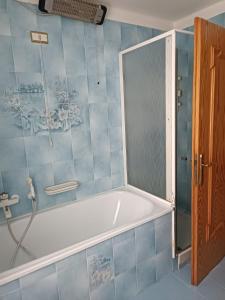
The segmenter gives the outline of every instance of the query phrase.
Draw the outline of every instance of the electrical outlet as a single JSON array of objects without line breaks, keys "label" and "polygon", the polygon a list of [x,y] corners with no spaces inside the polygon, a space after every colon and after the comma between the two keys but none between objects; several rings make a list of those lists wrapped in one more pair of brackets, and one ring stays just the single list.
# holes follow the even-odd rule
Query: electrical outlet
[{"label": "electrical outlet", "polygon": [[32,31],[30,32],[31,36],[31,40],[33,43],[44,44],[48,44],[48,33],[42,32],[38,32]]}]

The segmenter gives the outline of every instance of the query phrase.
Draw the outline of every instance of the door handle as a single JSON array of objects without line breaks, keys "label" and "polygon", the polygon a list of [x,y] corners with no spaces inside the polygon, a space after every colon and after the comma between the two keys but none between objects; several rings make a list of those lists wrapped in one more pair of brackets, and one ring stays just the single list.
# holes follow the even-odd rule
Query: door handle
[{"label": "door handle", "polygon": [[212,166],[212,163],[208,163],[208,164],[203,163],[203,154],[200,154],[199,157],[199,173],[198,180],[198,184],[200,187],[203,183],[203,175],[204,171],[203,170],[204,168],[208,168]]}]

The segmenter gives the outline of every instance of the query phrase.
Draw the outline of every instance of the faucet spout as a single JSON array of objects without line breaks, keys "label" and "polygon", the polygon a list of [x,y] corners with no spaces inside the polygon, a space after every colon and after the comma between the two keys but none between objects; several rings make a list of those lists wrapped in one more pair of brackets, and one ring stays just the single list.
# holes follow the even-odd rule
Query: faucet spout
[{"label": "faucet spout", "polygon": [[11,208],[10,210],[9,206],[3,206],[3,210],[5,218],[8,219],[12,218]]}]

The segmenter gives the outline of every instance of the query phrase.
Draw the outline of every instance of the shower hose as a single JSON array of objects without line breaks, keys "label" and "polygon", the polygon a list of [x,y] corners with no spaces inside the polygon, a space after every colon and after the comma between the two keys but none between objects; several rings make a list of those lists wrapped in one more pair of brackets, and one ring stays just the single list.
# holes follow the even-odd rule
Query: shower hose
[{"label": "shower hose", "polygon": [[33,259],[37,258],[28,250],[22,244],[33,221],[37,210],[37,206],[36,199],[34,198],[32,198],[32,213],[28,223],[20,239],[18,241],[17,238],[15,236],[11,227],[11,224],[9,220],[7,220],[7,224],[9,232],[12,238],[16,244],[16,248],[14,253],[10,261],[10,266],[11,268],[15,267],[16,257],[17,259],[18,253],[20,248],[28,255]]}]

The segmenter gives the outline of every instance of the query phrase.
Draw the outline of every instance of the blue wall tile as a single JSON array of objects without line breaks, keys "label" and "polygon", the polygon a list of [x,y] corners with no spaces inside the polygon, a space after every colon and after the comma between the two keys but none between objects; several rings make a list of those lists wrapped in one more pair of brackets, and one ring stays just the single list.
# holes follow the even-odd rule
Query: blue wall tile
[{"label": "blue wall tile", "polygon": [[138,40],[139,43],[152,38],[153,36],[153,30],[150,28],[143,27],[141,26],[137,26],[137,30]]},{"label": "blue wall tile", "polygon": [[83,251],[56,264],[58,273],[58,277],[59,299],[62,300],[71,300],[75,299],[80,300],[89,300],[89,286],[87,268],[86,256],[85,251]]},{"label": "blue wall tile", "polygon": [[99,193],[111,190],[112,188],[112,178],[110,177],[103,177],[103,178],[95,180],[95,189],[97,193]]},{"label": "blue wall tile", "polygon": [[129,270],[136,265],[135,247],[134,232],[135,231],[131,231],[132,234],[128,235],[125,233],[119,236],[120,238],[115,237],[113,240],[114,262],[115,266],[115,275],[118,275],[124,272]]},{"label": "blue wall tile", "polygon": [[142,291],[143,290],[147,287],[155,283],[156,281],[156,272],[155,259],[154,257],[137,264],[137,276],[138,292]]},{"label": "blue wall tile", "polygon": [[76,178],[83,183],[83,182],[87,182],[93,180],[94,178],[93,166],[94,164],[93,155],[91,152],[89,155],[85,155],[81,158],[75,160],[75,166],[76,174]]},{"label": "blue wall tile", "polygon": [[110,128],[109,130],[110,144],[110,148],[111,152],[115,151],[122,150],[122,132],[121,127],[113,127],[115,128]]},{"label": "blue wall tile", "polygon": [[31,274],[21,278],[20,281],[21,286],[22,290],[22,299],[29,300],[44,299],[55,300],[59,299],[58,297],[57,280],[57,276],[56,272],[55,265],[51,265],[48,267],[46,267],[42,269]]},{"label": "blue wall tile", "polygon": [[73,160],[72,144],[71,133],[69,132],[65,132],[67,133],[55,133],[51,135],[53,144],[53,147],[50,148],[50,153],[52,160],[52,162],[64,161],[68,160],[69,161]]},{"label": "blue wall tile", "polygon": [[49,75],[60,74],[65,74],[65,69],[64,58],[63,47],[61,38],[57,37],[56,37],[53,42],[48,45],[44,45],[42,49],[43,68],[44,68],[45,73]]},{"label": "blue wall tile", "polygon": [[[7,138],[9,139],[23,136],[23,130],[16,125],[15,122],[15,117],[11,115],[10,115],[6,112],[0,112],[0,128],[3,130],[0,130],[0,138],[2,139]],[[18,114],[17,119],[18,123],[21,123],[21,118]],[[3,140],[2,143],[4,143]]]},{"label": "blue wall tile", "polygon": [[76,128],[71,130],[72,136],[72,141],[73,155],[75,159],[78,158],[79,158],[85,155],[85,153],[90,153],[92,152],[91,145],[91,135],[90,130],[81,130]]},{"label": "blue wall tile", "polygon": [[[0,74],[0,91],[1,95],[0,99],[2,103],[3,100],[6,101],[6,98],[4,99],[6,96],[7,92],[13,92],[15,88],[16,84],[16,78],[15,73],[9,72],[3,72],[3,69],[2,72]],[[3,111],[2,108],[1,111]]]},{"label": "blue wall tile", "polygon": [[116,127],[121,126],[121,121],[122,123],[121,118],[122,118],[121,113],[120,106],[116,103],[109,103],[109,123],[111,127]]},{"label": "blue wall tile", "polygon": [[50,265],[50,266],[43,268],[28,275],[21,278],[20,280],[20,284],[22,288],[27,288],[27,287],[35,285],[36,283],[46,277],[55,273],[56,269],[55,265]]},{"label": "blue wall tile", "polygon": [[77,93],[77,100],[82,103],[87,103],[88,101],[88,92],[89,94],[88,87],[87,75],[83,75],[77,76],[72,73],[74,72],[69,72],[70,73],[67,73],[68,91],[68,93]]},{"label": "blue wall tile", "polygon": [[99,103],[106,102],[107,100],[106,93],[107,95],[106,88],[106,81],[104,77],[100,76],[90,76],[89,74],[88,78],[88,82],[89,98],[89,103]]},{"label": "blue wall tile", "polygon": [[79,269],[79,273],[73,270],[69,270],[63,271],[58,273],[58,278],[59,298],[61,300],[75,300],[73,299],[82,300],[88,300],[89,298],[89,290],[87,276],[87,271],[84,273],[82,269]]},{"label": "blue wall tile", "polygon": [[171,248],[172,224],[171,215],[169,214],[160,218],[155,221],[155,233],[156,249],[156,253],[158,253],[165,249]]},{"label": "blue wall tile", "polygon": [[95,193],[96,195],[96,190],[94,181],[89,181],[91,182],[81,183],[81,186],[77,189],[76,193],[77,197],[77,199],[83,199],[94,195]]},{"label": "blue wall tile", "polygon": [[127,272],[123,273],[115,278],[115,279],[116,299],[125,300],[129,300],[136,295],[137,291],[136,271],[136,267],[134,267],[134,268]]},{"label": "blue wall tile", "polygon": [[113,279],[112,281],[101,286],[97,289],[93,290],[91,294],[91,300],[115,300],[115,285]]},{"label": "blue wall tile", "polygon": [[91,140],[93,153],[96,155],[104,155],[106,152],[106,155],[108,155],[110,150],[110,146],[109,133],[107,128],[104,128],[98,131],[96,130],[92,130],[91,133]]},{"label": "blue wall tile", "polygon": [[104,156],[94,156],[94,176],[95,180],[105,177],[107,177],[111,176],[111,172],[110,157],[110,153],[109,151],[104,153]]},{"label": "blue wall tile", "polygon": [[10,26],[9,18],[8,14],[5,13],[0,11],[0,35],[6,36],[10,36],[11,35],[11,31]]},{"label": "blue wall tile", "polygon": [[[192,141],[191,142],[192,129],[189,123],[191,123],[192,105],[192,92],[193,68],[193,37],[188,35],[178,34],[176,39],[177,55],[177,71],[179,76],[181,76],[181,80],[177,81],[177,89],[182,90],[182,95],[180,99],[181,105],[177,112],[177,171],[177,203],[178,209],[181,209],[183,211],[190,212],[191,205],[191,178],[190,173],[188,177],[188,169],[191,169],[191,165],[190,163],[192,151],[191,147]],[[182,157],[187,157],[187,160],[182,160]]]},{"label": "blue wall tile", "polygon": [[[0,152],[0,157],[5,159],[1,159],[1,164],[0,169],[3,171],[9,170],[22,168],[26,166],[26,155],[25,150],[24,139],[22,138],[14,138],[10,139],[4,139],[4,143],[1,143]],[[11,154],[9,157],[9,153]]]},{"label": "blue wall tile", "polygon": [[117,102],[118,107],[119,106],[120,96],[120,80],[118,76],[112,76],[110,73],[110,76],[107,76],[106,81],[107,88],[107,92],[108,100],[111,102]]},{"label": "blue wall tile", "polygon": [[138,43],[138,39],[137,26],[133,26],[126,24],[122,24],[121,28],[122,44],[122,50],[123,50],[132,46]]},{"label": "blue wall tile", "polygon": [[78,22],[70,22],[72,21],[68,18],[64,18],[64,17],[60,20],[62,20],[62,37],[64,45],[66,45],[66,43],[68,43],[74,40],[78,44],[84,44],[84,26],[85,24],[86,23],[77,21]]},{"label": "blue wall tile", "polygon": [[114,174],[118,174],[118,173],[122,174],[123,172],[123,153],[120,149],[120,151],[115,151],[111,152],[111,173]]},{"label": "blue wall tile", "polygon": [[58,294],[57,279],[57,275],[58,274],[54,273],[45,277],[33,284],[27,287],[22,289],[22,299],[25,300],[35,300],[44,299],[53,300],[57,300],[59,299]]},{"label": "blue wall tile", "polygon": [[62,29],[62,25],[61,18],[58,16],[53,16],[50,18],[45,18],[45,16],[41,16],[39,13],[37,16],[37,22],[39,30],[45,32],[49,31],[51,33],[49,42],[53,44],[53,40],[51,40],[51,37],[56,38],[61,36]]},{"label": "blue wall tile", "polygon": [[51,149],[48,136],[33,136],[29,137],[25,137],[25,145],[28,163],[30,167],[34,166],[43,165],[52,162]]},{"label": "blue wall tile", "polygon": [[222,14],[220,14],[214,17],[210,18],[210,21],[216,24],[221,26],[225,26],[225,16],[223,12]]},{"label": "blue wall tile", "polygon": [[6,0],[0,0],[0,9],[3,11],[5,11],[7,6]]},{"label": "blue wall tile", "polygon": [[41,68],[40,49],[36,44],[32,44],[28,38],[26,39],[21,39],[17,37],[12,40],[13,58],[14,56],[15,70],[17,72],[35,72],[39,73],[42,71]]},{"label": "blue wall tile", "polygon": [[10,293],[11,292],[19,290],[20,286],[19,285],[19,280],[14,280],[16,281],[13,281],[8,284],[1,286],[0,287],[0,296],[4,296]]},{"label": "blue wall tile", "polygon": [[12,50],[11,39],[10,37],[0,35],[0,40],[1,45],[0,52],[0,66],[1,72],[14,72],[14,63]]},{"label": "blue wall tile", "polygon": [[119,48],[121,44],[121,27],[120,23],[113,21],[106,20],[103,27],[104,33],[104,40],[106,44],[110,41],[113,41]]},{"label": "blue wall tile", "polygon": [[29,35],[30,30],[37,30],[37,16],[33,13],[28,13],[27,9],[20,5],[17,4],[15,0],[7,0],[7,8],[10,19],[11,30],[14,37],[18,37],[22,38],[30,36]]},{"label": "blue wall tile", "polygon": [[103,128],[108,126],[108,105],[106,104],[91,104],[89,109],[90,111],[90,121],[91,131],[102,130]]},{"label": "blue wall tile", "polygon": [[84,75],[83,76],[87,75],[86,66],[86,62],[85,51],[84,46],[78,45],[77,45],[73,42],[69,41],[71,42],[66,45],[64,45],[64,54],[66,71],[77,75],[78,76]]},{"label": "blue wall tile", "polygon": [[124,184],[124,177],[122,172],[122,174],[120,173],[118,174],[113,174],[112,177],[112,188],[118,188],[123,186]]},{"label": "blue wall tile", "polygon": [[19,291],[15,292],[13,292],[7,295],[3,298],[0,298],[0,299],[5,300],[22,300],[21,292]]},{"label": "blue wall tile", "polygon": [[87,269],[86,255],[86,251],[83,251],[71,256],[70,256],[67,258],[60,261],[56,263],[56,268],[58,272],[65,271],[71,269],[71,267],[76,269],[80,269],[81,268],[83,270]]},{"label": "blue wall tile", "polygon": [[105,70],[107,78],[111,76],[116,77],[120,76],[119,75],[119,60],[118,51],[117,47],[115,47],[112,41],[111,41],[106,44],[105,44],[104,48],[105,66]]},{"label": "blue wall tile", "polygon": [[136,249],[137,261],[140,262],[151,257],[155,255],[155,235],[154,224],[153,222],[149,222],[135,229],[136,243]]},{"label": "blue wall tile", "polygon": [[155,258],[156,272],[156,279],[159,280],[164,276],[170,272],[171,272],[173,268],[172,259],[172,248],[164,250],[158,254],[157,255]]},{"label": "blue wall tile", "polygon": [[55,162],[53,165],[54,180],[55,184],[59,184],[66,181],[71,180],[75,180],[76,178],[75,170],[74,165],[74,161],[70,160],[72,161],[67,160],[69,161],[65,161]]}]

